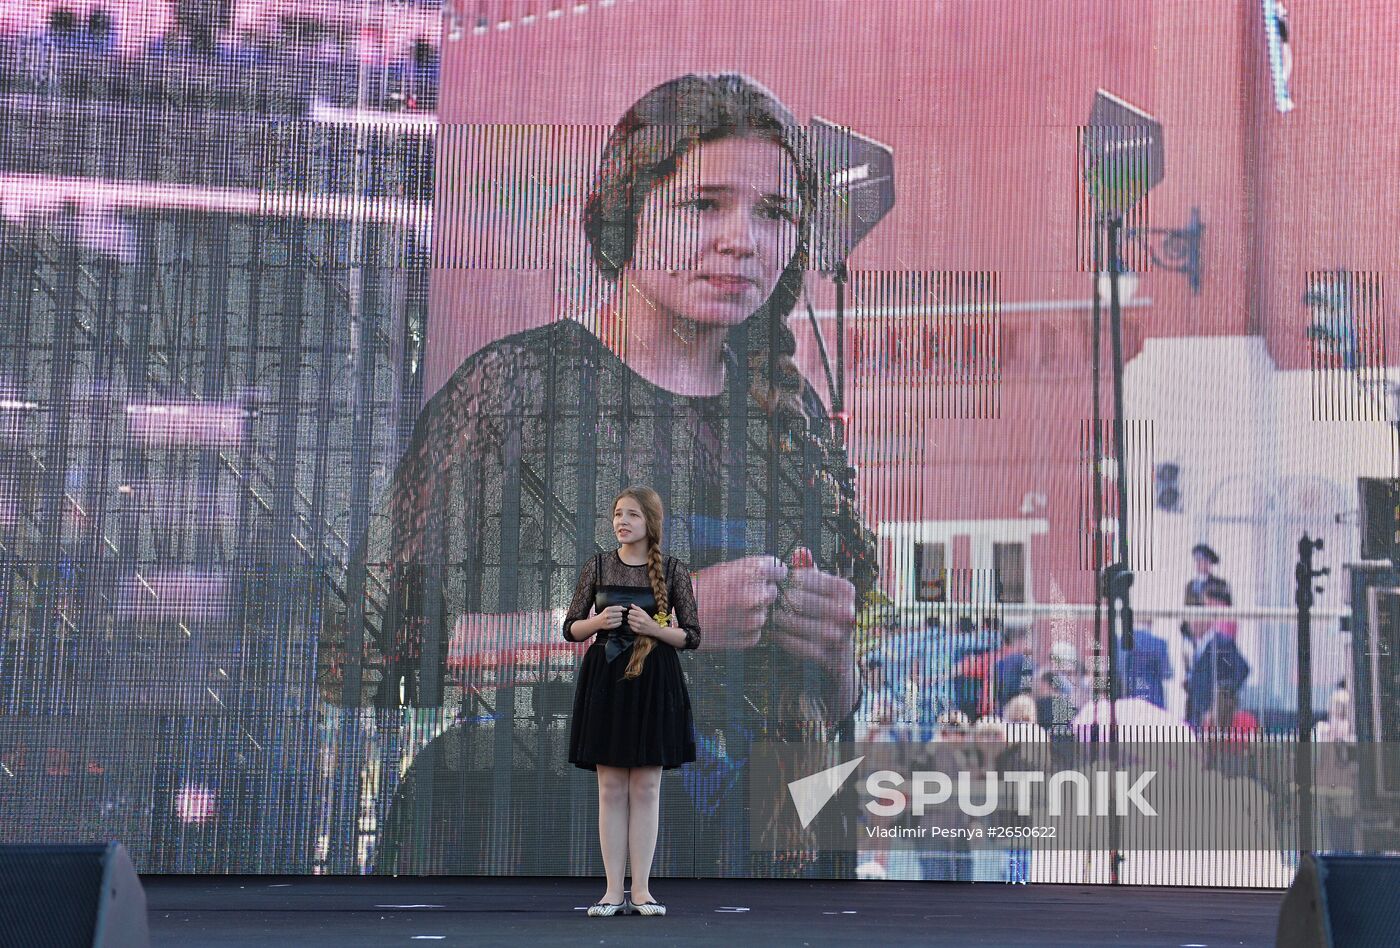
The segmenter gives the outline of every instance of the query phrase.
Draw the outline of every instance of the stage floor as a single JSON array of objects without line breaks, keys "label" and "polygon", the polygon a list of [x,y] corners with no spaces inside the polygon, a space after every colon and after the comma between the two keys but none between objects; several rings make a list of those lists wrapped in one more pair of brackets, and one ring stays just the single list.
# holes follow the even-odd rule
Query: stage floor
[{"label": "stage floor", "polygon": [[1253,890],[880,881],[706,880],[656,879],[652,892],[668,906],[668,916],[589,918],[583,909],[603,893],[602,879],[456,877],[452,878],[144,876],[153,946],[285,946],[479,945],[597,941],[615,944],[743,945],[748,944],[824,945],[879,944],[1050,946],[1273,946],[1283,891]]}]

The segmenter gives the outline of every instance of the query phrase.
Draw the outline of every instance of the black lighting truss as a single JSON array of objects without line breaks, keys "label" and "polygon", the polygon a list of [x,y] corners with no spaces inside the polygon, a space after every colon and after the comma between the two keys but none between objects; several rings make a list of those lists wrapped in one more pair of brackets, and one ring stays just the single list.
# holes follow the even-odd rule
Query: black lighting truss
[{"label": "black lighting truss", "polygon": [[[406,443],[420,402],[429,256],[423,233],[397,222],[318,214],[313,199],[348,193],[420,200],[431,193],[432,137],[322,125],[297,117],[205,110],[164,110],[58,96],[15,98],[0,120],[0,172],[69,183],[64,204],[0,223],[0,387],[0,480],[8,514],[0,523],[0,700],[10,720],[7,743],[30,741],[43,727],[24,724],[65,716],[76,729],[97,729],[105,719],[140,718],[143,746],[109,746],[110,758],[92,762],[112,774],[154,767],[156,794],[140,868],[154,871],[311,871],[314,834],[286,832],[289,812],[307,828],[327,797],[342,815],[329,825],[353,828],[360,786],[353,753],[341,760],[329,795],[317,752],[323,744],[311,706],[322,596],[347,597],[346,571],[357,531],[362,535],[374,495]],[[88,206],[84,182],[255,192],[295,191],[312,203],[271,214],[212,206]],[[133,411],[222,411],[238,437],[178,445],[143,442],[128,431]],[[142,612],[138,601],[163,593],[158,577],[212,577],[226,607],[197,620]],[[202,775],[220,788],[223,840],[171,818],[171,797],[181,780]],[[333,840],[327,866],[350,872],[356,843]],[[377,622],[383,595],[372,578],[364,589],[368,623]],[[53,812],[53,826],[28,827],[29,834],[59,833],[70,814]]]}]

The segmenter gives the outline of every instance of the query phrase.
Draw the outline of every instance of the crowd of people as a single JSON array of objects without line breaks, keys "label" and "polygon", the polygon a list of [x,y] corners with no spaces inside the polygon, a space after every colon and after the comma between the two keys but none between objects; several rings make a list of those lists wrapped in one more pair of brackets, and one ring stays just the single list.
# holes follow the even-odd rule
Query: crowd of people
[{"label": "crowd of people", "polygon": [[[938,740],[952,730],[962,733],[974,725],[1012,722],[1033,725],[1046,733],[1069,728],[1074,717],[1093,698],[1093,677],[1074,642],[1054,641],[1044,661],[1037,661],[1029,627],[985,617],[979,626],[971,617],[961,616],[950,630],[939,615],[930,615],[921,626],[888,628],[862,660],[866,688],[858,717],[869,740]],[[1150,645],[1141,652],[1125,653],[1123,696],[1143,697],[1164,708],[1163,680],[1171,671],[1164,652]],[[1162,642],[1142,629],[1141,641]]]},{"label": "crowd of people", "polygon": [[[1107,683],[1101,674],[1097,690],[1090,665],[1073,641],[1054,640],[1038,659],[1029,619],[1017,624],[986,615],[979,623],[965,614],[949,625],[937,610],[915,624],[892,623],[878,632],[860,660],[866,689],[857,716],[857,740],[875,742],[944,742],[950,744],[1034,745],[1062,740],[1106,739],[1107,728],[1095,732],[1087,722],[1106,723]],[[1180,623],[1184,674],[1177,683],[1167,641],[1145,626],[1136,627],[1131,650],[1115,640],[1115,665],[1119,678],[1118,724],[1147,724],[1134,732],[1137,739],[1210,741],[1224,746],[1267,738],[1257,715],[1241,704],[1241,693],[1252,671],[1236,642],[1237,623],[1229,617],[1233,599],[1229,583],[1212,572],[1220,557],[1204,543],[1192,549],[1197,572],[1187,584],[1182,604],[1206,609]],[[863,870],[869,877],[1027,881],[1026,853],[893,851],[875,853]],[[1329,702],[1329,716],[1314,728],[1315,741],[1355,741],[1346,682],[1338,682]],[[1184,691],[1184,715],[1181,701],[1168,702],[1169,686]],[[1096,666],[1106,673],[1106,655]]]},{"label": "crowd of people", "polygon": [[[961,616],[947,629],[943,612],[934,610],[919,624],[890,624],[863,657],[866,691],[859,718],[873,739],[937,739],[946,729],[981,722],[1005,722],[1010,711],[1018,722],[1032,723],[1048,733],[1065,730],[1091,700],[1108,695],[1106,685],[1095,694],[1094,677],[1076,642],[1061,639],[1053,642],[1038,662],[1029,623],[1003,625],[1000,618]],[[1205,615],[1181,622],[1185,661],[1185,713],[1178,722],[1198,732],[1206,728],[1258,730],[1258,720],[1238,702],[1251,670],[1236,642],[1237,624],[1228,614],[1234,600],[1228,582],[1212,572],[1220,557],[1205,543],[1192,549],[1197,572],[1186,586],[1183,605],[1206,608]],[[1114,646],[1120,698],[1143,701],[1168,714],[1167,682],[1174,674],[1168,643],[1146,626],[1138,626],[1130,650],[1115,636]],[[1107,656],[1099,657],[1098,670],[1107,672]]]}]

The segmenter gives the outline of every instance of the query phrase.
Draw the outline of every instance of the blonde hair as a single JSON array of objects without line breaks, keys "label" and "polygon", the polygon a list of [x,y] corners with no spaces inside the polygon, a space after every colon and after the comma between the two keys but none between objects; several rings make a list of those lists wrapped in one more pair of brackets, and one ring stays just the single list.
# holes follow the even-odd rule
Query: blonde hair
[{"label": "blonde hair", "polygon": [[[648,546],[647,565],[648,576],[657,604],[658,611],[664,613],[670,612],[661,547],[664,510],[660,497],[655,490],[643,486],[631,486],[618,493],[612,504],[610,512],[615,512],[618,502],[625,498],[636,500],[642,510],[645,522]],[[655,639],[640,635],[633,644],[632,653],[624,673],[625,679],[635,679],[640,675],[646,658],[655,645]]]}]

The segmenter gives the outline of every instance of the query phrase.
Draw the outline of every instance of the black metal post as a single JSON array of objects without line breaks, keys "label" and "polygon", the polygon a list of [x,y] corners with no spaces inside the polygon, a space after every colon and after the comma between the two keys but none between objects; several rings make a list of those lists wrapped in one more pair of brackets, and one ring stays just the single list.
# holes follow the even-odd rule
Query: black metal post
[{"label": "black metal post", "polygon": [[837,264],[832,277],[835,289],[836,358],[836,384],[831,396],[833,414],[844,411],[844,315],[845,287],[848,276],[847,264],[843,261]]},{"label": "black metal post", "polygon": [[[1092,563],[1094,571],[1094,687],[1091,701],[1093,709],[1090,740],[1095,748],[1100,740],[1097,707],[1100,696],[1099,678],[1102,642],[1107,639],[1108,685],[1105,693],[1108,700],[1110,741],[1116,736],[1113,678],[1116,670],[1113,630],[1115,615],[1109,592],[1109,572],[1104,568],[1102,535],[1103,529],[1102,436],[1101,364],[1102,308],[1099,290],[1099,277],[1103,270],[1103,230],[1096,219],[1093,234],[1093,265],[1091,355],[1091,416],[1090,461],[1093,474],[1093,540]],[[1119,829],[1117,818],[1110,821],[1110,884],[1119,884]],[[1103,622],[1102,609],[1106,599],[1108,608],[1107,623]]]},{"label": "black metal post", "polygon": [[[1121,693],[1117,642],[1125,653],[1134,649],[1133,622],[1130,594],[1133,576],[1129,563],[1127,476],[1124,415],[1124,360],[1122,338],[1122,320],[1119,283],[1122,267],[1118,249],[1123,223],[1121,215],[1111,215],[1106,220],[1110,314],[1110,338],[1112,353],[1114,413],[1113,417],[1117,510],[1117,561],[1104,569],[1103,578],[1109,603],[1108,626],[1108,690],[1110,767],[1117,771],[1119,758],[1116,719],[1116,703]],[[1112,884],[1118,884],[1121,858],[1120,845],[1121,821],[1115,816],[1110,825],[1110,875]],[[1115,640],[1115,626],[1122,628]],[[1096,467],[1100,459],[1095,456]]]},{"label": "black metal post", "polygon": [[1298,792],[1298,824],[1299,858],[1305,853],[1314,851],[1314,786],[1312,766],[1312,726],[1313,708],[1311,688],[1311,651],[1310,614],[1314,601],[1313,579],[1331,572],[1328,568],[1313,569],[1312,551],[1323,547],[1322,538],[1314,540],[1305,533],[1298,543],[1298,562],[1295,568],[1297,619],[1297,735],[1295,765],[1295,776]]},{"label": "black metal post", "polygon": [[[1108,261],[1110,280],[1110,334],[1113,354],[1114,420],[1113,424],[1116,460],[1118,564],[1120,568],[1110,589],[1110,595],[1116,589],[1120,594],[1116,603],[1122,625],[1122,643],[1125,650],[1133,650],[1133,621],[1129,594],[1132,578],[1129,562],[1129,547],[1126,449],[1125,445],[1122,320],[1118,281],[1122,268],[1118,253],[1118,244],[1123,220],[1116,216],[1108,220]],[[1110,678],[1112,682],[1114,660],[1110,649]]]},{"label": "black metal post", "polygon": [[[1092,565],[1095,578],[1093,640],[1095,665],[1094,701],[1099,699],[1101,644],[1104,640],[1103,606],[1107,595],[1108,584],[1103,562],[1102,526],[1104,509],[1100,459],[1102,455],[1102,403],[1101,399],[1102,307],[1099,290],[1099,277],[1103,270],[1102,249],[1102,231],[1097,221],[1093,230],[1093,277],[1091,335],[1091,431],[1090,444],[1093,496],[1093,540]],[[1110,613],[1107,627],[1110,631],[1107,637],[1111,662],[1113,617]],[[1096,714],[1090,740],[1098,742]]]},{"label": "black metal post", "polygon": [[845,377],[844,315],[845,303],[845,289],[848,276],[847,266],[844,260],[837,264],[833,276],[835,291],[836,380],[831,396],[832,414],[836,421],[834,434],[839,448],[839,456],[844,459],[844,469],[838,472],[839,514],[841,525],[836,567],[840,576],[850,578],[853,573],[854,552],[851,545],[859,527],[855,510],[854,466],[850,464],[844,399]]}]

